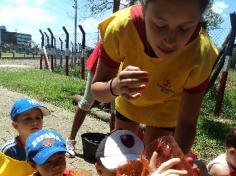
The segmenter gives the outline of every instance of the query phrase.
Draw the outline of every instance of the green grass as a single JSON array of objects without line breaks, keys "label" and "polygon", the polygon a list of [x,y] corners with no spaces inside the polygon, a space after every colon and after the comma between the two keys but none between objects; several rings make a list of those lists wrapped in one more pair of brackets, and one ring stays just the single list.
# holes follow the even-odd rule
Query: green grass
[{"label": "green grass", "polygon": [[[69,67],[69,76],[75,77],[76,78],[80,78],[80,67],[75,65],[73,65]],[[62,68],[58,66],[56,67],[55,67],[53,72],[56,73],[63,75],[65,75],[65,68]],[[88,72],[85,72],[85,78],[87,73]]]},{"label": "green grass", "polygon": [[[236,72],[229,72],[227,83],[225,91],[224,98],[222,105],[221,112],[222,118],[231,119],[235,119],[236,117]],[[202,108],[203,108],[204,112],[209,113],[213,113],[215,105],[216,98],[217,96],[217,92],[219,87],[219,83],[217,81],[216,83],[205,96]]]},{"label": "green grass", "polygon": [[66,108],[70,109],[74,108],[71,102],[71,96],[78,94],[83,95],[84,87],[84,81],[82,81],[73,77],[69,77],[58,74],[47,72],[49,71],[39,71],[32,70],[30,71],[20,71],[16,72],[12,71],[2,71],[0,75],[0,85],[10,88],[10,89],[26,93],[30,95],[43,101],[51,102],[56,105]]},{"label": "green grass", "polygon": [[7,53],[1,52],[1,56],[4,57],[13,57],[13,53]]},{"label": "green grass", "polygon": [[[0,78],[0,85],[16,91],[23,92],[33,96],[34,97],[44,101],[50,102],[56,105],[69,109],[73,108],[71,101],[71,96],[78,94],[83,95],[84,87],[85,83],[79,79],[79,67],[70,67],[70,77],[64,76],[64,70],[60,68],[55,68],[54,74],[44,70],[32,71],[1,71]],[[224,152],[224,137],[227,132],[232,126],[236,126],[236,72],[231,71],[227,82],[227,86],[223,103],[221,115],[220,117],[215,117],[211,114],[213,114],[216,96],[216,94],[218,87],[218,81],[215,85],[206,95],[202,106],[202,110],[199,118],[197,134],[193,149],[194,151],[198,152],[201,159],[208,161],[219,154],[219,153]]]},{"label": "green grass", "polygon": [[193,149],[198,152],[202,159],[207,160],[211,159],[216,156],[220,153],[225,151],[224,141],[224,137],[231,127],[236,126],[236,72],[231,71],[228,76],[227,85],[225,91],[224,99],[222,105],[221,112],[219,117],[214,117],[213,115],[217,93],[219,86],[219,79],[215,84],[205,96],[203,101],[202,110],[199,118],[198,125],[197,135]]},{"label": "green grass", "polygon": [[225,152],[224,137],[231,127],[236,125],[235,120],[227,121],[224,120],[220,117],[217,118],[211,115],[203,115],[201,114],[199,118],[198,125],[197,134],[194,146],[193,147],[193,151],[196,151],[203,160],[208,161],[213,158],[217,156],[219,154],[223,152]]}]

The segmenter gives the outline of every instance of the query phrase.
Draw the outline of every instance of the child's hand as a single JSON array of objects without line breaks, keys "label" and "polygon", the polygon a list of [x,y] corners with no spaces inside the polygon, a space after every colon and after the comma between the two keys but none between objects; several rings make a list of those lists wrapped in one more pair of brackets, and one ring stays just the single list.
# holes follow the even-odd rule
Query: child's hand
[{"label": "child's hand", "polygon": [[181,161],[180,160],[179,158],[173,158],[161,164],[159,168],[156,168],[156,162],[157,154],[158,153],[154,152],[150,160],[150,165],[149,163],[150,169],[151,173],[152,172],[151,176],[173,176],[186,175],[187,173],[187,171],[185,170],[180,170],[170,169]]},{"label": "child's hand", "polygon": [[200,160],[194,160],[190,157],[186,157],[186,159],[192,166],[192,168],[196,174],[196,175],[201,176],[207,176],[210,174],[208,174],[206,166],[204,162]]},{"label": "child's hand", "polygon": [[114,94],[123,96],[124,98],[128,100],[138,98],[140,95],[141,97],[142,92],[145,88],[147,84],[148,80],[148,72],[140,70],[140,68],[133,66],[128,66],[122,71],[121,71],[117,77],[113,79],[112,85],[112,91]]}]

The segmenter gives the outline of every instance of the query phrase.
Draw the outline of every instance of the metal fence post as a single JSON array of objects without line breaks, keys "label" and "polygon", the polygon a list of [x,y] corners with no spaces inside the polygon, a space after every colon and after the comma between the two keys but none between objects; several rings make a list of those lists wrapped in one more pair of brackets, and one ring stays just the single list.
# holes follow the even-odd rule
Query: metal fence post
[{"label": "metal fence post", "polygon": [[82,33],[82,52],[80,60],[81,60],[80,67],[80,77],[81,79],[85,79],[85,74],[84,76],[85,68],[85,50],[86,36],[85,32],[82,26],[80,24],[79,27]]},{"label": "metal fence post", "polygon": [[71,42],[71,52],[72,50],[71,54],[71,58],[69,59],[71,59],[70,63],[71,67],[73,65],[74,55],[74,45],[72,41]]},{"label": "metal fence post", "polygon": [[54,43],[53,50],[54,52],[53,53],[55,57],[54,56],[55,63],[54,61],[55,68],[57,65],[57,54],[56,43],[56,39],[57,38],[53,37]]},{"label": "metal fence post", "polygon": [[62,27],[66,35],[66,40],[65,41],[66,45],[65,52],[65,57],[66,61],[65,68],[65,73],[68,77],[69,73],[68,67],[69,55],[69,34],[64,26]]},{"label": "metal fence post", "polygon": [[46,48],[50,47],[49,46],[49,37],[45,31],[44,33],[47,39],[47,43]]},{"label": "metal fence post", "polygon": [[41,29],[39,29],[39,31],[41,34],[41,48],[40,61],[40,69],[42,69],[42,63],[44,55],[43,54],[44,40],[44,35]]},{"label": "metal fence post", "polygon": [[63,63],[62,62],[62,56],[63,46],[63,42],[61,38],[59,36],[60,46],[60,52],[61,50],[60,55],[60,64],[61,68]]},{"label": "metal fence post", "polygon": [[54,56],[53,49],[53,45],[54,47],[53,43],[54,39],[53,41],[54,36],[50,28],[47,28],[51,36],[51,43],[50,48],[51,52],[50,50],[51,54],[51,68],[53,72],[54,68],[54,66],[53,57],[54,59],[53,54]]}]

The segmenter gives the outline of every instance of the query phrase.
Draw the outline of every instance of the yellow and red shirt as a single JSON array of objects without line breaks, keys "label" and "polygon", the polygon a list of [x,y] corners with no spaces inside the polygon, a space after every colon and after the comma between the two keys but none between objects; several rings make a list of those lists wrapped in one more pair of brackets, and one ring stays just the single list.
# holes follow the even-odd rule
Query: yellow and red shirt
[{"label": "yellow and red shirt", "polygon": [[[181,98],[183,91],[194,92],[200,92],[205,90],[206,84],[217,56],[217,50],[204,29],[199,30],[195,38],[192,39],[186,46],[179,50],[168,58],[163,58],[151,57],[144,52],[147,45],[142,39],[133,19],[133,12],[132,8],[140,8],[140,6],[133,6],[122,10],[114,14],[103,21],[99,25],[103,47],[101,54],[101,60],[111,66],[118,67],[120,64],[120,70],[122,70],[129,65],[136,66],[143,70],[148,71],[149,79],[148,85],[140,97],[134,100],[128,101],[125,100],[121,97],[117,97],[115,106],[117,111],[126,117],[137,122],[152,126],[161,127],[175,127],[176,125]],[[142,10],[140,10],[140,15],[142,15]]]},{"label": "yellow and red shirt", "polygon": [[96,69],[98,60],[100,56],[101,51],[102,43],[103,42],[99,41],[93,51],[90,55],[86,63],[86,68],[94,74],[95,74]]},{"label": "yellow and red shirt", "polygon": [[35,173],[35,169],[32,168],[26,161],[22,161],[16,160],[12,158],[5,155],[4,153],[0,152],[0,175],[3,176],[24,176],[31,175],[34,171]]}]

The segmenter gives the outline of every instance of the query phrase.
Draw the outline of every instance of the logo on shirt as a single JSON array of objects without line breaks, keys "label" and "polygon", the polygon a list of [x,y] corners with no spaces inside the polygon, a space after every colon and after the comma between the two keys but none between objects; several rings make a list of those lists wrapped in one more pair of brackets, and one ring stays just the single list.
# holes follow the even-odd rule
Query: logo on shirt
[{"label": "logo on shirt", "polygon": [[158,82],[157,85],[160,89],[161,92],[167,94],[174,93],[174,90],[172,88],[172,84],[170,80],[166,79],[162,80],[159,84]]}]

